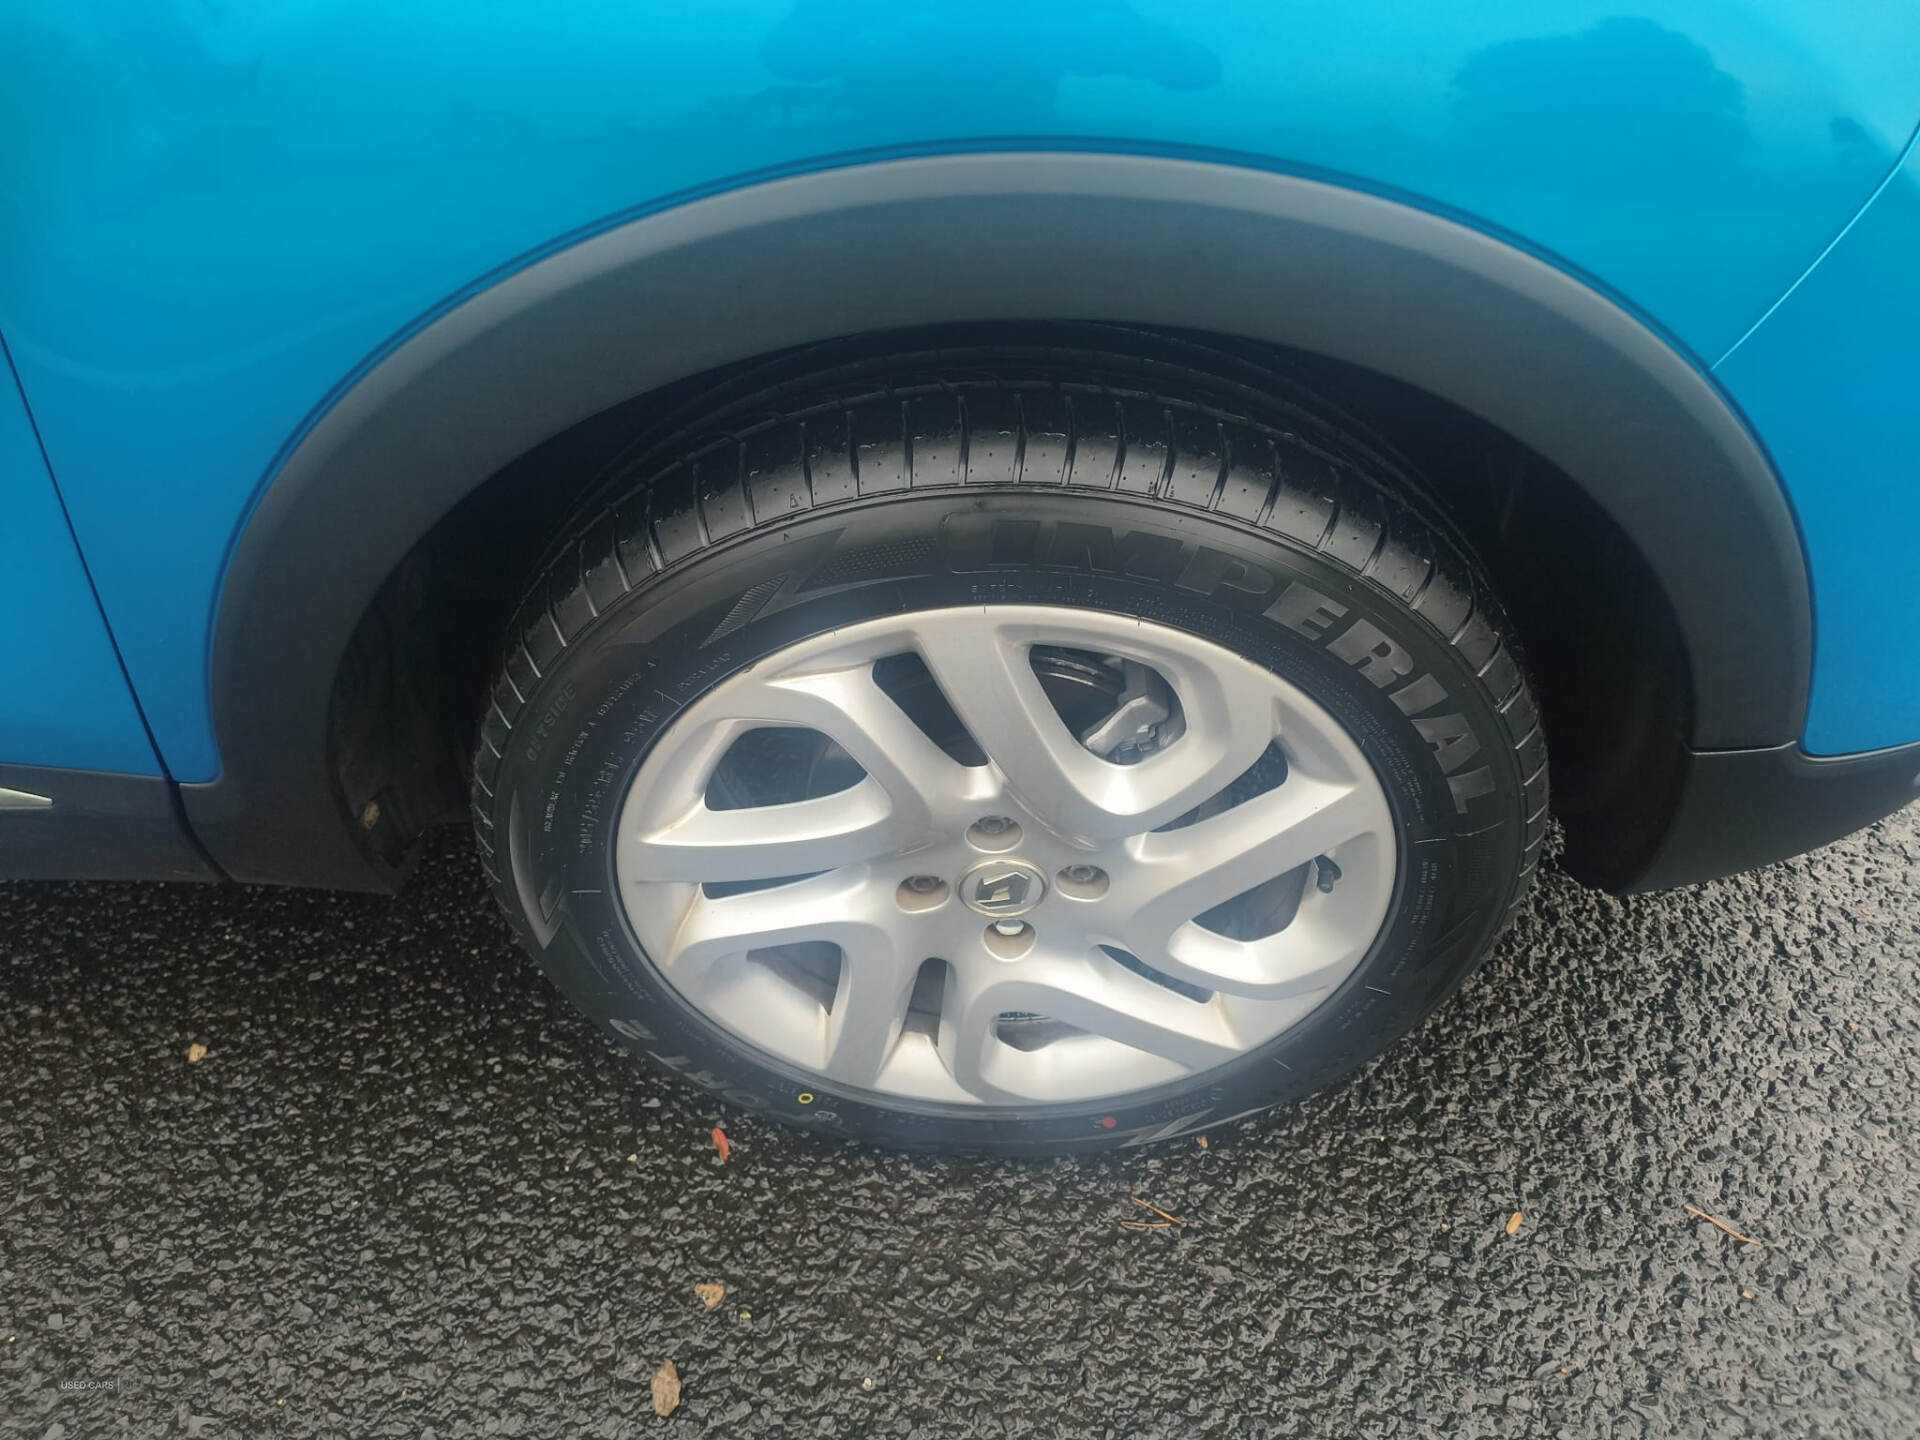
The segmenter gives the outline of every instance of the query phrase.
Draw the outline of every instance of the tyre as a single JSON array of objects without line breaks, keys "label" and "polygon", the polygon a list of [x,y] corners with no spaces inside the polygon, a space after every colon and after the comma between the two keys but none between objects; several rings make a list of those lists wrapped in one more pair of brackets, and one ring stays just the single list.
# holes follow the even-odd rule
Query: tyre
[{"label": "tyre", "polygon": [[649,1060],[723,1101],[820,1131],[900,1147],[1048,1153],[1173,1137],[1306,1094],[1350,1070],[1418,1023],[1473,969],[1522,897],[1545,834],[1546,751],[1514,640],[1471,554],[1397,459],[1283,380],[1206,349],[1143,357],[1119,333],[1095,332],[1073,346],[982,345],[889,356],[811,355],[781,376],[740,382],[696,423],[642,444],[607,477],[596,511],[558,544],[515,620],[479,731],[474,777],[478,845],[510,922],[562,991]]}]

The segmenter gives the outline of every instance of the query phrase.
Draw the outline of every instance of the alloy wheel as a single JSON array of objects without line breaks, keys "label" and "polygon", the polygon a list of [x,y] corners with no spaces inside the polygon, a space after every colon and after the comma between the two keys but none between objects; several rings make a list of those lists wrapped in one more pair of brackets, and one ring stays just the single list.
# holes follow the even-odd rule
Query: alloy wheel
[{"label": "alloy wheel", "polygon": [[1276,673],[1184,631],[1107,612],[1041,605],[984,605],[919,611],[853,625],[787,647],[723,681],[672,721],[633,777],[618,818],[615,876],[635,938],[675,992],[706,1019],[831,1088],[970,1107],[1082,1102],[1130,1093],[1225,1066],[1301,1020],[1353,974],[1389,912],[1398,856],[1385,790],[1354,740],[1320,704]]}]

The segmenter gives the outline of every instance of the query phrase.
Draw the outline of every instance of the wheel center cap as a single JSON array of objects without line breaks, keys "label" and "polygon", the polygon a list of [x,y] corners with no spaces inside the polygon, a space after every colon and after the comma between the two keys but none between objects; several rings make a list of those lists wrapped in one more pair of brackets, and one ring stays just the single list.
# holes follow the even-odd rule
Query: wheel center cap
[{"label": "wheel center cap", "polygon": [[972,867],[961,876],[957,890],[963,903],[975,912],[996,920],[1020,916],[1032,910],[1044,897],[1047,887],[1045,875],[1037,866],[1018,858],[1001,858],[983,862]]}]

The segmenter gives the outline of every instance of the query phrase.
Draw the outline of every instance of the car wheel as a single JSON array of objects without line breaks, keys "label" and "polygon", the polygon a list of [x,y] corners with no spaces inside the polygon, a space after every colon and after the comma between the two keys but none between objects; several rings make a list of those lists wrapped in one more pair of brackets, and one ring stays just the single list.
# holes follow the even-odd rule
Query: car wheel
[{"label": "car wheel", "polygon": [[1545,749],[1515,644],[1470,553],[1396,459],[1285,383],[1194,352],[1181,366],[1123,353],[1000,346],[853,361],[741,395],[621,463],[600,493],[612,498],[557,547],[517,618],[481,724],[474,779],[480,850],[513,925],[561,989],[652,1062],[728,1102],[820,1130],[890,1145],[1042,1153],[1176,1136],[1304,1094],[1355,1067],[1417,1023],[1472,970],[1521,898],[1545,834]]}]

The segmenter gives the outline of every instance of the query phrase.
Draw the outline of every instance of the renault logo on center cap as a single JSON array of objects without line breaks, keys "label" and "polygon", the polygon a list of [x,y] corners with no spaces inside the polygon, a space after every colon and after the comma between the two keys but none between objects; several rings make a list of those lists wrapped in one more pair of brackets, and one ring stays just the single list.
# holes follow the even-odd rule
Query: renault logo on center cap
[{"label": "renault logo on center cap", "polygon": [[977,864],[962,877],[958,891],[964,903],[978,913],[996,919],[1005,919],[1025,914],[1034,908],[1044,896],[1046,889],[1044,874],[1035,866],[1019,859],[998,859]]}]

